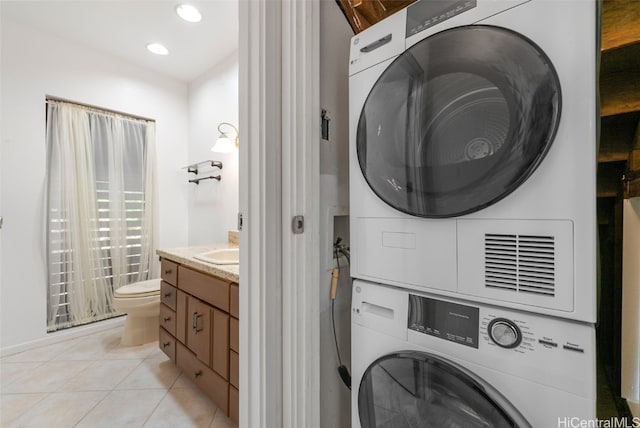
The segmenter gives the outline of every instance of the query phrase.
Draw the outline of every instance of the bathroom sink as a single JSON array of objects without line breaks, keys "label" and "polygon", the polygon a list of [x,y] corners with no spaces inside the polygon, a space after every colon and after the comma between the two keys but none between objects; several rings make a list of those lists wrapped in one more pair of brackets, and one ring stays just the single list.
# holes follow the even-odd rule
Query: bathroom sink
[{"label": "bathroom sink", "polygon": [[237,264],[239,263],[239,248],[229,248],[227,249],[218,249],[194,255],[194,258],[203,261],[214,264],[222,265]]}]

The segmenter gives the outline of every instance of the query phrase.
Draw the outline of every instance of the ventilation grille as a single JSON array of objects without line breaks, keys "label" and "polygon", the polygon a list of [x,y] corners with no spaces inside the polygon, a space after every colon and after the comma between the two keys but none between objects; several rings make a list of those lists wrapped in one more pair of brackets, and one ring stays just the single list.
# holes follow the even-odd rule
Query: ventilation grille
[{"label": "ventilation grille", "polygon": [[555,242],[553,236],[513,235],[500,234],[485,234],[485,287],[549,296],[555,296]]}]

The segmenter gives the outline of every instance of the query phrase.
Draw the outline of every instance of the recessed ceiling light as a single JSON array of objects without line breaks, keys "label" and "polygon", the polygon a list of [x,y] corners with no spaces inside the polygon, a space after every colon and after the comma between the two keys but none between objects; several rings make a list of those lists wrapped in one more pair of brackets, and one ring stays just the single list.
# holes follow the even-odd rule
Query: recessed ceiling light
[{"label": "recessed ceiling light", "polygon": [[176,7],[176,12],[180,17],[186,21],[191,22],[200,22],[202,18],[201,13],[193,6],[185,4],[181,4]]},{"label": "recessed ceiling light", "polygon": [[158,55],[168,55],[169,52],[167,48],[161,44],[157,43],[150,43],[146,45],[146,48],[151,52]]}]

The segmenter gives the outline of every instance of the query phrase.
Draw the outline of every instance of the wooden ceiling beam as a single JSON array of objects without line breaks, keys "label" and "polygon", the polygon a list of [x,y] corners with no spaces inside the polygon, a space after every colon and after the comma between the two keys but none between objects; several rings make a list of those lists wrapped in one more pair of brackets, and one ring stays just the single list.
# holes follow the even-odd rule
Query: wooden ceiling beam
[{"label": "wooden ceiling beam", "polygon": [[630,69],[618,72],[600,76],[600,112],[603,117],[631,112],[640,111],[640,70],[636,69]]},{"label": "wooden ceiling beam", "polygon": [[624,197],[629,198],[640,197],[640,122],[639,120],[633,144],[633,148],[629,153],[627,168],[625,175]]},{"label": "wooden ceiling beam", "polygon": [[610,197],[615,197],[620,194],[622,190],[621,186],[622,180],[626,165],[626,162],[613,162],[609,163],[598,164],[597,179],[597,198]]},{"label": "wooden ceiling beam", "polygon": [[600,143],[598,158],[598,162],[607,162],[626,161],[632,148],[637,125],[640,118],[640,111],[628,114],[611,116],[602,118],[601,122]]},{"label": "wooden ceiling beam", "polygon": [[357,34],[369,27],[416,1],[417,0],[336,0],[352,28],[355,34]]},{"label": "wooden ceiling beam", "polygon": [[601,47],[602,51],[613,49],[628,45],[640,41],[640,10],[640,1],[636,0],[606,0],[602,2],[602,20]]}]

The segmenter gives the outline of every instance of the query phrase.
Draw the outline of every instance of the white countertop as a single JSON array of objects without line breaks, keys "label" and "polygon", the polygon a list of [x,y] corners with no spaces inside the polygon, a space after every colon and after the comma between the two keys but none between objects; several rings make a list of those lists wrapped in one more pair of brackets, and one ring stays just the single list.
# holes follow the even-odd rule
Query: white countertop
[{"label": "white countertop", "polygon": [[194,255],[218,249],[234,248],[238,248],[238,244],[226,243],[212,244],[209,245],[156,250],[156,254],[159,256],[202,272],[209,274],[234,282],[239,283],[239,265],[218,265],[205,262],[194,258]]}]

